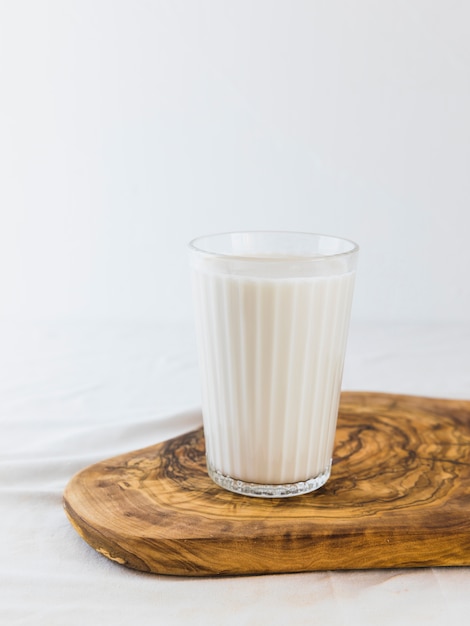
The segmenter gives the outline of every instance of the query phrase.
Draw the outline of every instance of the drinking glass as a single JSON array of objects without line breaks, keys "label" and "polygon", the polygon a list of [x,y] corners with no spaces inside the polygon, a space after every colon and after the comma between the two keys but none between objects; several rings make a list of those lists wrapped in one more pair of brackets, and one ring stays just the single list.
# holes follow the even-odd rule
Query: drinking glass
[{"label": "drinking glass", "polygon": [[336,237],[308,233],[255,231],[217,234],[194,239],[189,246],[201,386],[203,419],[208,473],[216,483],[227,490],[250,496],[275,497],[294,496],[316,490],[329,480],[358,253],[358,247],[354,242]]}]

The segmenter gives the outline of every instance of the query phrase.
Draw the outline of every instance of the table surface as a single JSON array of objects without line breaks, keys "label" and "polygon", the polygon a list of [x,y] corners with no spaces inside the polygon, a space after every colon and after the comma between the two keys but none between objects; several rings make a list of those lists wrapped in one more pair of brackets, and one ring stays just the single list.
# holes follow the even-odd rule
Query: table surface
[{"label": "table surface", "polygon": [[[199,387],[192,325],[174,324],[81,322],[20,324],[0,323],[0,554],[0,624],[64,625],[185,624],[198,625],[317,624],[339,625],[444,624],[453,619],[467,618],[470,607],[470,568],[436,568],[313,573],[220,578],[181,578],[144,574],[123,568],[96,553],[73,530],[62,509],[62,492],[73,473],[97,461],[158,442],[200,426]],[[378,323],[352,322],[343,382],[343,389],[392,392],[448,398],[470,399],[470,323]]]}]

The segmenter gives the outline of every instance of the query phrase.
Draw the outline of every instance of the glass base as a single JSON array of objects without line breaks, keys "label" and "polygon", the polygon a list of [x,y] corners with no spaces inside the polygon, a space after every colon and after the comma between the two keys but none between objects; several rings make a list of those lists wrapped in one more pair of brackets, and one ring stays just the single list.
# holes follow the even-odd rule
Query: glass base
[{"label": "glass base", "polygon": [[254,497],[268,498],[289,497],[305,494],[318,489],[326,483],[331,473],[331,461],[327,468],[320,474],[307,480],[294,483],[280,484],[263,484],[246,482],[241,480],[232,478],[223,474],[207,463],[208,474],[215,483],[225,489],[238,494]]}]

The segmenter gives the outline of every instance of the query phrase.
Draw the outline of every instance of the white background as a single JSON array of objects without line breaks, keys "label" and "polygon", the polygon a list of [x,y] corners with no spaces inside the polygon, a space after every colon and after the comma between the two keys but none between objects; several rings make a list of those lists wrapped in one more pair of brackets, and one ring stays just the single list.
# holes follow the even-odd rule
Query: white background
[{"label": "white background", "polygon": [[0,316],[15,318],[189,319],[191,312],[185,243],[196,235],[235,229],[291,229],[337,234],[356,240],[362,248],[353,316],[366,320],[464,320],[470,317],[469,267],[470,131],[470,3],[458,0],[366,1],[181,0],[165,1],[58,0],[44,1],[0,0]]},{"label": "white background", "polygon": [[240,229],[283,229],[323,232],[352,238],[362,246],[343,388],[459,399],[470,398],[470,244],[470,2],[466,0],[164,0],[0,0],[0,555],[0,623],[9,625],[220,626],[327,624],[331,626],[438,626],[467,623],[470,610],[470,568],[421,568],[202,579],[149,576],[122,567],[94,551],[74,531],[62,511],[62,492],[74,473],[95,462],[171,438],[202,424],[186,253],[187,240],[204,233]]}]

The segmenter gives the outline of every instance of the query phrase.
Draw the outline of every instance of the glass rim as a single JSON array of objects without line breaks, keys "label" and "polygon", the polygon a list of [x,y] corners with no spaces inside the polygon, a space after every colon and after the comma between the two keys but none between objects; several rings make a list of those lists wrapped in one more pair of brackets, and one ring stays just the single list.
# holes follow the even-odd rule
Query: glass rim
[{"label": "glass rim", "polygon": [[293,255],[296,262],[312,262],[351,256],[359,252],[359,245],[350,239],[344,237],[326,234],[303,231],[265,230],[248,230],[244,231],[228,231],[220,232],[199,236],[190,240],[187,246],[189,251],[208,258],[253,262],[284,262],[283,256],[260,256],[252,253],[244,254],[231,254],[223,252],[216,252],[199,246],[198,242],[215,238],[233,235],[286,235],[290,237],[309,237],[340,241],[344,243],[350,244],[351,248],[340,252]]}]

